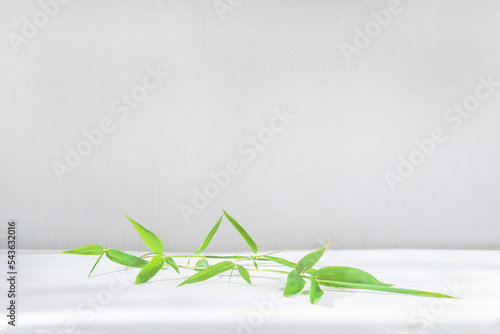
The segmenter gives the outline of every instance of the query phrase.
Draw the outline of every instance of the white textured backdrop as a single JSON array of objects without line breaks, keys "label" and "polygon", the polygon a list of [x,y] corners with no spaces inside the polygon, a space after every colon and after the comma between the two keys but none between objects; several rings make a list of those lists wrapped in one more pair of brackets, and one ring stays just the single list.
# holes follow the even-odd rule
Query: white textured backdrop
[{"label": "white textured backdrop", "polygon": [[[127,214],[162,237],[169,251],[195,251],[224,208],[241,223],[263,249],[318,247],[330,242],[336,247],[500,248],[500,153],[500,26],[498,1],[321,1],[235,0],[193,1],[1,0],[0,5],[0,182],[0,220],[17,219],[19,244],[23,248],[71,248],[91,243],[123,249],[144,249],[142,243],[122,214]],[[222,225],[209,250],[245,250],[245,245],[228,224]],[[219,185],[211,181],[218,174]]]}]

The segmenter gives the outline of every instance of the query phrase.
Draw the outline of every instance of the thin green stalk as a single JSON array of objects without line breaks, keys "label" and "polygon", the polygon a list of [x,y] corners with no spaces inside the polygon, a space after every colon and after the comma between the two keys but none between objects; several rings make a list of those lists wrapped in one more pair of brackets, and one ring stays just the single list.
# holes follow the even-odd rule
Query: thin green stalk
[{"label": "thin green stalk", "polygon": [[[261,269],[245,268],[250,271],[270,272],[285,274],[289,274],[289,272],[277,270],[263,269]],[[206,269],[206,268],[194,266],[180,265],[178,265],[179,268],[190,269],[194,269],[192,270],[199,269],[201,270]]]},{"label": "thin green stalk", "polygon": [[[250,259],[250,257],[249,256],[237,255],[221,256],[211,255],[166,255],[164,256],[171,257],[182,257],[203,258],[211,258],[218,259],[216,258],[227,259]],[[259,260],[268,261],[267,259],[261,259],[263,256],[267,256],[285,251],[289,249],[290,248],[285,248],[287,249],[284,249],[265,254],[260,255],[256,255],[255,254],[254,259],[259,259]],[[145,258],[154,257],[154,253],[149,253],[141,256]]]},{"label": "thin green stalk", "polygon": [[250,271],[267,272],[271,272],[284,274],[288,275],[289,273],[290,272],[275,270],[265,269],[261,269],[245,268]]},{"label": "thin green stalk", "polygon": [[[211,258],[218,259],[216,258],[225,259],[244,259],[249,258],[249,257],[237,255],[231,256],[225,256],[205,255],[169,255],[165,254],[166,257],[182,257],[187,258],[185,257],[198,258]],[[153,255],[147,255],[149,256],[144,256],[145,258],[154,257]]]},{"label": "thin green stalk", "polygon": [[276,251],[269,253],[256,256],[254,256],[254,258],[263,257],[263,256],[267,256],[282,252],[287,250],[291,248],[289,246],[288,248]]}]

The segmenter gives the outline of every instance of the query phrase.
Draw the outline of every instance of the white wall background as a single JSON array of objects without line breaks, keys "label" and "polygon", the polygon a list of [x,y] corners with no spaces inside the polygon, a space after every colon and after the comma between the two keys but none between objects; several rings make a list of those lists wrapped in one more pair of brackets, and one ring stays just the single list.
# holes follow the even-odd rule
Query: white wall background
[{"label": "white wall background", "polygon": [[[74,0],[64,5],[43,25],[43,14],[37,31],[14,50],[11,33],[21,36],[25,18],[31,23],[45,1],[1,0],[0,5],[0,181],[0,220],[18,219],[19,247],[62,249],[93,243],[129,250],[145,248],[122,214],[127,214],[161,236],[170,251],[195,251],[224,208],[246,228],[262,249],[318,247],[330,241],[336,247],[500,248],[500,153],[500,86],[484,100],[458,128],[443,119],[446,110],[474,95],[480,76],[500,82],[500,3],[496,1],[402,1],[401,10],[360,52],[347,59],[342,51],[342,43],[354,44],[357,29],[375,22],[371,12],[388,9],[388,1],[325,1],[233,0],[231,9],[218,16],[213,1],[121,1]],[[243,171],[187,223],[179,211],[179,204],[192,205],[194,188],[202,189],[210,180],[209,172],[223,170],[231,159],[239,162]],[[383,173],[397,170],[400,155],[407,158],[417,147],[414,141],[429,137],[434,128],[442,128],[447,139],[392,192]],[[65,163],[67,146],[74,148],[85,138],[81,131],[95,129],[103,118],[112,120],[114,128],[60,183],[52,167],[54,161]],[[149,66],[171,73],[123,120],[112,110],[112,103],[141,83]],[[297,115],[250,163],[237,149],[244,141],[268,127],[275,107]],[[208,250],[246,250],[246,246],[228,224],[224,224]]]}]

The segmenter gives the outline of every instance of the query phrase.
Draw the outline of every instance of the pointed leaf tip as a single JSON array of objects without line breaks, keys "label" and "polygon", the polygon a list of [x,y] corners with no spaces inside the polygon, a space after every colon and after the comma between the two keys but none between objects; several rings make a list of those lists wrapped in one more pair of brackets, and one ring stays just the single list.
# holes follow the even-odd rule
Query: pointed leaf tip
[{"label": "pointed leaf tip", "polygon": [[197,255],[201,253],[202,251],[206,249],[213,237],[217,231],[221,223],[222,219],[224,215],[222,215],[215,225],[213,227],[207,236],[202,244],[196,252],[195,255]]},{"label": "pointed leaf tip", "polygon": [[257,254],[258,248],[256,244],[252,238],[250,236],[236,220],[231,216],[223,209],[224,214],[228,220],[238,232],[248,245],[252,251],[256,254]]},{"label": "pointed leaf tip", "polygon": [[251,285],[251,279],[249,274],[247,270],[247,269],[240,265],[237,265],[237,269],[240,275],[247,283]]},{"label": "pointed leaf tip", "polygon": [[139,284],[148,282],[150,279],[154,277],[157,273],[163,266],[164,262],[163,256],[164,255],[158,254],[146,265],[141,270],[136,278],[135,284]]},{"label": "pointed leaf tip", "polygon": [[198,272],[179,284],[178,286],[204,281],[210,278],[229,270],[234,268],[236,264],[231,261],[224,261],[217,264],[211,266]]},{"label": "pointed leaf tip", "polygon": [[160,238],[159,238],[152,232],[145,228],[141,225],[129,217],[125,215],[126,218],[130,221],[145,243],[151,250],[153,252],[157,254],[162,254],[164,251],[164,245]]},{"label": "pointed leaf tip", "polygon": [[317,281],[321,280],[332,281],[370,285],[382,286],[388,287],[393,285],[381,282],[372,275],[365,271],[355,268],[339,266],[328,266],[320,269],[316,271],[314,275]]},{"label": "pointed leaf tip", "polygon": [[301,274],[308,271],[319,261],[322,256],[328,245],[327,245],[322,248],[311,253],[303,257],[297,264],[295,268]]},{"label": "pointed leaf tip", "polygon": [[104,249],[102,246],[98,245],[91,244],[86,246],[81,247],[69,250],[60,252],[61,253],[65,254],[82,255],[100,255],[104,253]]},{"label": "pointed leaf tip", "polygon": [[174,260],[170,257],[165,257],[164,260],[165,258],[165,263],[173,268],[177,273],[178,274],[180,275],[180,272],[177,265]]},{"label": "pointed leaf tip", "polygon": [[103,252],[98,258],[94,264],[92,268],[87,277],[88,279],[92,273],[97,265],[104,254]]}]

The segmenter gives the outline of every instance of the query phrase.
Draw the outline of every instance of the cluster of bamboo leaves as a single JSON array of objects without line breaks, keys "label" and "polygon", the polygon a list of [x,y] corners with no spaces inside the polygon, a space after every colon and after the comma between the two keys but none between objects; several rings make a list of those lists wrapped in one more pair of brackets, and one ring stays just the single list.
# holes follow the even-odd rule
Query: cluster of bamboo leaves
[{"label": "cluster of bamboo leaves", "polygon": [[[310,281],[309,297],[312,304],[317,303],[324,293],[322,287],[329,287],[342,290],[349,289],[361,289],[413,295],[428,297],[455,298],[444,294],[393,287],[392,284],[382,283],[372,275],[362,270],[354,268],[341,266],[328,266],[317,269],[313,268],[321,258],[328,245],[305,256],[296,263],[272,255],[281,251],[260,255],[258,253],[258,248],[255,242],[236,220],[223,210],[223,214],[211,230],[194,255],[166,255],[163,242],[153,233],[129,217],[125,216],[132,224],[142,239],[151,251],[139,257],[114,249],[105,248],[99,245],[90,245],[62,252],[67,254],[86,255],[97,255],[98,257],[89,274],[90,276],[102,257],[106,255],[109,260],[126,267],[132,267],[141,269],[136,277],[135,284],[145,283],[152,279],[161,269],[172,268],[180,275],[179,268],[191,269],[197,271],[178,285],[180,286],[204,281],[222,273],[230,271],[230,279],[235,269],[248,284],[252,284],[249,271],[260,271],[287,274],[287,281],[283,294],[287,297],[295,295],[301,292],[306,284],[306,280]],[[249,246],[253,254],[249,256],[243,256],[239,255],[229,256],[201,255],[211,241],[218,229],[224,217],[229,221]],[[288,271],[259,269],[258,261],[271,261],[285,267]],[[187,265],[178,265],[172,257],[188,257]],[[195,266],[189,266],[190,258],[199,259]],[[222,262],[210,265],[207,259],[215,259]],[[251,263],[252,267],[248,268],[241,264],[245,262]],[[151,258],[148,262],[147,258]]]}]

